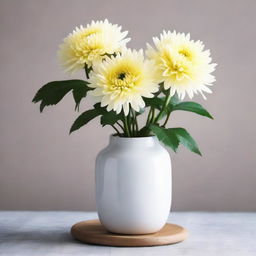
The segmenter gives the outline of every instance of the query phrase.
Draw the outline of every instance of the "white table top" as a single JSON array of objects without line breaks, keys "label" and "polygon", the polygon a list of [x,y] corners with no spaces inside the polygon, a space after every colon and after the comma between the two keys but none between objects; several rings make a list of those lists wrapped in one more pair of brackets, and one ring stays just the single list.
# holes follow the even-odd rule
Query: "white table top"
[{"label": "white table top", "polygon": [[93,219],[97,218],[97,214],[92,212],[54,212],[0,211],[0,255],[34,256],[71,255],[79,256],[82,255],[95,255],[99,256],[103,255],[120,256],[130,255],[135,256],[148,255],[163,256],[161,255],[184,256],[256,256],[256,213],[230,213],[176,212],[170,213],[169,222],[181,225],[187,228],[190,232],[188,239],[181,243],[167,246],[149,247],[138,247],[128,248],[99,246],[83,244],[74,240],[69,233],[71,226],[75,223],[84,220]]}]

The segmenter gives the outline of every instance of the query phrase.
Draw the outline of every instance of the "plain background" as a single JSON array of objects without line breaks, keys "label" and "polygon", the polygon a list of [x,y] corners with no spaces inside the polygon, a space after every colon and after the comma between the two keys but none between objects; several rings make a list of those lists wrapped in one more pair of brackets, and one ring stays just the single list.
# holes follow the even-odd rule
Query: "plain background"
[{"label": "plain background", "polygon": [[[31,103],[32,98],[37,90],[44,84],[50,81],[70,78],[60,68],[56,56],[57,49],[63,38],[77,25],[89,23],[92,19],[96,20],[108,18],[111,22],[122,25],[132,39],[128,46],[141,49],[164,29],[190,33],[193,40],[201,39],[211,51],[214,61],[218,63],[216,74],[217,81],[213,88],[214,93],[205,101],[199,97],[193,98],[205,106],[215,117],[215,121],[189,113],[176,112],[169,121],[169,127],[181,126],[186,128],[196,139],[203,153],[203,158],[181,148],[177,154],[171,152],[173,168],[173,210],[245,211],[256,211],[256,141],[255,136],[256,122],[255,118],[256,68],[256,28],[256,1],[250,0],[236,1],[232,0],[216,1],[149,0],[137,1],[125,0],[91,1],[45,0],[0,0],[0,186],[0,209],[19,210],[95,210],[94,181],[94,163],[96,155],[107,143],[112,130],[108,128],[101,129],[98,118],[79,131],[69,136],[68,131],[78,113],[74,112],[74,103],[70,94],[58,106],[46,108],[43,114],[39,114],[39,106]],[[93,102],[88,98],[80,109],[88,109]],[[83,73],[78,73],[71,78],[83,78]]]}]

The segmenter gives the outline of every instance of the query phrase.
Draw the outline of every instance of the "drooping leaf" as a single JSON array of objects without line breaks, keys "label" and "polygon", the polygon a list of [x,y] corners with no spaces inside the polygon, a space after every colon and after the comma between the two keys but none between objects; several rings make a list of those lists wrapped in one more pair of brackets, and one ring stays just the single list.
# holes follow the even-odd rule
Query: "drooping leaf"
[{"label": "drooping leaf", "polygon": [[167,129],[156,125],[151,125],[150,128],[152,132],[156,135],[159,140],[159,141],[163,142],[166,146],[170,147],[176,152],[178,147],[180,143],[193,152],[198,154],[201,155],[201,153],[196,142],[195,141],[187,131],[183,128],[171,128]]},{"label": "drooping leaf", "polygon": [[201,105],[195,102],[181,102],[177,104],[175,104],[173,105],[171,111],[180,110],[186,111],[193,112],[200,115],[213,119],[213,118],[209,112]]},{"label": "drooping leaf", "polygon": [[121,114],[118,114],[114,111],[107,111],[106,107],[101,107],[101,105],[100,103],[96,103],[94,106],[94,107],[98,112],[100,116],[101,114],[101,124],[102,126],[109,125],[114,125],[117,121],[122,119],[122,118]]},{"label": "drooping leaf", "polygon": [[75,88],[73,88],[73,97],[75,101],[76,104],[75,109],[75,110],[79,110],[79,106],[82,99],[83,97],[84,99],[87,95],[87,93],[90,89],[91,91],[91,88],[87,86],[78,86]]},{"label": "drooping leaf", "polygon": [[112,111],[104,113],[101,117],[101,124],[102,126],[109,125],[114,125],[117,121],[121,119],[121,116],[117,114],[116,113],[115,111]]},{"label": "drooping leaf", "polygon": [[70,134],[71,133],[76,130],[77,130],[88,123],[89,122],[96,117],[100,115],[98,111],[96,109],[93,109],[86,111],[81,114],[75,121],[72,126],[70,130]]},{"label": "drooping leaf", "polygon": [[55,81],[47,83],[47,84],[40,88],[34,97],[32,101],[32,102],[36,103],[41,101],[40,107],[40,111],[42,112],[45,106],[54,105],[55,105],[60,101],[61,101],[64,96],[72,90],[73,90],[73,96],[76,103],[76,109],[77,109],[79,105],[82,98],[86,96],[87,92],[92,89],[88,86],[88,82],[87,82],[83,80],[64,80],[62,81]]},{"label": "drooping leaf", "polygon": [[175,133],[170,129],[166,129],[157,125],[150,125],[150,128],[152,132],[156,135],[159,140],[167,146],[172,148],[174,152],[176,152],[179,145],[179,141]]},{"label": "drooping leaf", "polygon": [[201,155],[201,153],[199,149],[197,144],[190,134],[183,128],[169,128],[171,129],[166,129],[168,130],[173,134],[175,134],[181,144],[182,144],[187,148],[193,152],[198,154]]}]

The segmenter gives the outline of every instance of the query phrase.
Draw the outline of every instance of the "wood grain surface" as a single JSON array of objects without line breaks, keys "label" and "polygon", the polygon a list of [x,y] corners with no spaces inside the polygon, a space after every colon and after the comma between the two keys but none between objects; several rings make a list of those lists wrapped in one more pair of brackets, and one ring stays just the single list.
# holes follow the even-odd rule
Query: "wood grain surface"
[{"label": "wood grain surface", "polygon": [[171,244],[177,243],[182,241],[186,239],[189,233],[183,227],[173,224],[167,223],[159,232],[151,234],[143,235],[126,235],[110,233],[100,224],[99,220],[89,220],[80,222],[73,225],[71,229],[71,233],[75,239],[85,243],[103,245],[111,246],[130,247],[151,246],[155,246]]}]

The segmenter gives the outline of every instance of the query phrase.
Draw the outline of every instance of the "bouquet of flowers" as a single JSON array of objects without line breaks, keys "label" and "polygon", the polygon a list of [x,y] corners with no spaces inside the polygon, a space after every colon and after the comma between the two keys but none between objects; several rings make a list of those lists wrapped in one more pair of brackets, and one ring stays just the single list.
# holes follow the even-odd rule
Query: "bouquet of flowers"
[{"label": "bouquet of flowers", "polygon": [[[38,91],[33,99],[34,103],[40,102],[40,111],[42,112],[45,106],[54,105],[61,101],[64,96],[72,91],[75,104],[75,110],[79,110],[80,101],[89,95],[95,98],[95,104],[92,109],[84,111],[75,121],[70,129],[70,133],[82,127],[96,117],[100,117],[101,126],[111,125],[115,131],[116,136],[127,137],[142,137],[155,135],[162,143],[176,151],[180,143],[195,153],[201,154],[196,143],[189,133],[183,128],[165,128],[172,112],[178,110],[189,111],[212,119],[208,111],[199,104],[191,101],[183,101],[186,95],[190,98],[199,93],[205,99],[204,93],[212,93],[210,88],[215,80],[212,74],[216,66],[212,61],[209,50],[205,50],[202,42],[191,40],[189,34],[165,31],[158,37],[153,37],[153,45],[147,44],[146,51],[129,49],[126,45],[130,39],[126,37],[128,32],[123,32],[120,26],[111,24],[107,19],[103,21],[93,21],[85,27],[77,27],[67,36],[59,47],[58,56],[61,64],[66,72],[73,73],[81,69],[85,71],[86,80],[74,80],[54,81],[46,84]],[[143,113],[147,114],[146,123],[140,126],[138,120]]]}]

